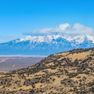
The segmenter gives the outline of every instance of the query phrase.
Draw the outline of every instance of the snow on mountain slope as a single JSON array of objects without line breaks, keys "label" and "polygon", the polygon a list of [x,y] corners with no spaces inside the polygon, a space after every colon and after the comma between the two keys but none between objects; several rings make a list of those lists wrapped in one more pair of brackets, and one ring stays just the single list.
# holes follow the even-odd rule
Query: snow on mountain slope
[{"label": "snow on mountain slope", "polygon": [[33,42],[49,42],[47,43],[52,42],[54,41],[52,40],[55,40],[59,38],[64,39],[71,42],[74,41],[76,41],[74,42],[79,44],[85,41],[86,39],[93,42],[94,44],[94,36],[92,35],[71,35],[73,36],[67,35],[48,35],[46,36],[27,36],[23,38],[16,40],[16,42],[30,41]]},{"label": "snow on mountain slope", "polygon": [[65,51],[78,48],[87,48],[94,47],[94,35],[77,34],[70,34],[72,35],[68,34],[59,34],[57,35],[48,35],[34,36],[30,36],[30,35],[23,38],[18,39],[4,43],[1,43],[0,46],[0,54],[24,54],[39,55],[47,55],[60,52],[63,51]]}]

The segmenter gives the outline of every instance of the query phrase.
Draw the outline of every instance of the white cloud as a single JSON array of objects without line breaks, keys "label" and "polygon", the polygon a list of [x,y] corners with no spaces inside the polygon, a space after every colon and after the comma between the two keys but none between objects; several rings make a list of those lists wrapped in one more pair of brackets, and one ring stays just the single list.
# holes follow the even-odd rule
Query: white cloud
[{"label": "white cloud", "polygon": [[73,24],[75,25],[71,25],[68,23],[65,23],[61,24],[53,28],[45,28],[38,30],[34,30],[36,31],[32,33],[39,34],[61,34],[65,33],[70,34],[94,34],[94,32],[93,28],[89,27],[79,23]]},{"label": "white cloud", "polygon": [[75,23],[73,27],[72,27],[74,31],[79,32],[77,33],[81,33],[84,34],[82,33],[87,34],[92,34],[93,33],[93,29],[87,26],[77,23],[76,25]]},{"label": "white cloud", "polygon": [[61,31],[65,31],[71,27],[71,25],[67,23],[63,23],[65,24],[61,24],[58,26],[58,30]]},{"label": "white cloud", "polygon": [[44,33],[49,33],[53,31],[52,28],[42,28],[44,29],[40,29],[39,32]]}]

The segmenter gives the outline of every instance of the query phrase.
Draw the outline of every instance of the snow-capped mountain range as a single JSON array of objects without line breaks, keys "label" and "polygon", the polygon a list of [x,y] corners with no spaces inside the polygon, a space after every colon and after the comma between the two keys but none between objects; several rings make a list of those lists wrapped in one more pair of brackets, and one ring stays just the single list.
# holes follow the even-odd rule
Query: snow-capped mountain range
[{"label": "snow-capped mountain range", "polygon": [[24,37],[25,38],[21,38],[14,40],[4,43],[0,43],[0,54],[4,55],[7,54],[5,55],[9,54],[13,55],[17,54],[38,55],[47,55],[60,52],[65,51],[66,51],[78,48],[90,48],[94,47],[94,35],[84,34],[55,34],[53,35],[39,35],[33,36],[29,35]]}]

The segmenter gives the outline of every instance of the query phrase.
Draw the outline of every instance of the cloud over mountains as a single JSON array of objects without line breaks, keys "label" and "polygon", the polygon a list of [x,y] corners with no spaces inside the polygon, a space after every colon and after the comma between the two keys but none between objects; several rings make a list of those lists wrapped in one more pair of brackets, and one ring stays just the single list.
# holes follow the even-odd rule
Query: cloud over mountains
[{"label": "cloud over mountains", "polygon": [[53,34],[64,34],[62,33],[66,34],[64,33],[69,34],[87,34],[91,35],[94,34],[94,32],[93,28],[86,26],[82,24],[78,23],[72,25],[68,23],[62,23],[64,24],[60,24],[54,27],[50,28],[44,28],[37,30],[32,31],[34,32],[28,33],[29,34],[34,35],[32,34],[36,35],[40,35]]}]

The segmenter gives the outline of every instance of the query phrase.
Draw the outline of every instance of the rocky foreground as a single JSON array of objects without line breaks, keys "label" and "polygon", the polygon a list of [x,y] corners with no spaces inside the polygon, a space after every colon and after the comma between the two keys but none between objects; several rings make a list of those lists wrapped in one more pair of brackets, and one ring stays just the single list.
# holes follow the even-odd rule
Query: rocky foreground
[{"label": "rocky foreground", "polygon": [[74,50],[67,52],[51,55],[41,61],[41,62],[26,68],[21,69],[17,70],[7,73],[0,73],[0,94],[94,94],[94,50],[93,48],[91,49],[80,49]]}]

